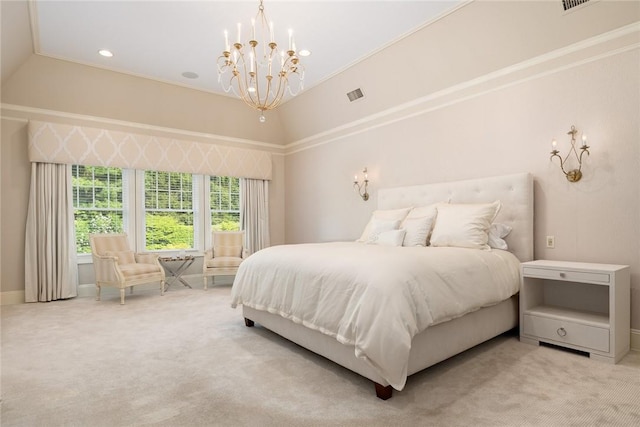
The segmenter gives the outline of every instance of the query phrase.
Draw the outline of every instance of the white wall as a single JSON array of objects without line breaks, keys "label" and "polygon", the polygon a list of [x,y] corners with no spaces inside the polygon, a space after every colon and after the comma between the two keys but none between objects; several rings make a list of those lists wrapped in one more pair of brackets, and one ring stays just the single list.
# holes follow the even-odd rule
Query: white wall
[{"label": "white wall", "polygon": [[[359,87],[359,72],[389,64],[384,51],[304,97],[287,104],[281,119],[285,122],[304,115],[312,133],[296,128],[286,156],[286,240],[290,243],[357,239],[376,204],[376,188],[455,180],[522,172],[532,172],[535,182],[535,258],[625,264],[632,266],[632,328],[640,329],[640,78],[640,12],[623,3],[599,2],[554,21],[569,33],[589,26],[604,11],[611,28],[559,46],[549,41],[546,52],[537,42],[529,55],[514,63],[496,59],[467,74],[467,80],[444,83],[428,92],[417,90],[414,99],[397,98],[397,104],[389,105],[365,98],[349,106],[328,108],[318,115],[314,100],[322,105],[338,87]],[[549,161],[550,140],[557,137],[561,153],[567,153],[571,124],[588,135],[592,155],[585,160],[583,180],[569,184],[557,165]],[[352,177],[366,165],[370,171],[372,199],[365,203],[351,190]],[[495,10],[501,6],[495,2],[482,16],[481,4],[473,6],[482,25],[498,25],[505,15]],[[399,58],[419,44],[414,38],[431,39],[428,28],[393,47]],[[457,38],[459,44],[479,36],[466,18],[462,22],[453,15],[446,18],[449,26],[466,25],[466,37]],[[402,75],[402,67],[395,67],[376,81],[375,85],[397,84],[392,79],[413,79]],[[446,73],[449,66],[434,55],[429,66],[411,72]],[[496,38],[486,51],[499,58],[501,46]],[[544,236],[555,235],[555,249],[546,249]],[[540,25],[538,32],[557,31]],[[521,40],[521,51],[528,52],[529,46]],[[511,4],[507,6],[510,14],[519,13]],[[530,3],[521,14],[532,13]],[[506,32],[504,44],[513,44]],[[506,49],[506,56],[514,54],[514,49]],[[377,91],[370,81],[369,92]]]}]

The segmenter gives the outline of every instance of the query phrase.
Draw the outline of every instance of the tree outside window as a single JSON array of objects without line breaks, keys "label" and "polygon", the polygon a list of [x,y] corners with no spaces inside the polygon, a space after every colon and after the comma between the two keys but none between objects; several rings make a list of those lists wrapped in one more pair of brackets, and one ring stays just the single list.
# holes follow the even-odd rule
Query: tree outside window
[{"label": "tree outside window", "polygon": [[123,231],[123,178],[122,169],[118,168],[72,165],[72,179],[74,218],[77,250],[78,253],[90,253],[89,233],[110,233]]},{"label": "tree outside window", "polygon": [[210,199],[211,221],[211,229],[215,231],[236,231],[240,230],[240,191],[239,178],[229,177],[212,176],[210,179]]},{"label": "tree outside window", "polygon": [[145,238],[146,242],[145,249],[151,251],[156,250],[189,249],[194,247],[194,203],[193,196],[194,192],[193,175],[186,173],[151,171],[145,171],[144,179],[145,219]]}]

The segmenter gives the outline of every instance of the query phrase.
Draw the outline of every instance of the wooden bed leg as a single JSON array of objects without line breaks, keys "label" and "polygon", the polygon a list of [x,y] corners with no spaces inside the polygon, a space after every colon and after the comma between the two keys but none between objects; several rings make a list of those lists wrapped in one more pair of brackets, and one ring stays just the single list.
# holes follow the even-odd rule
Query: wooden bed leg
[{"label": "wooden bed leg", "polygon": [[245,322],[245,326],[248,327],[253,327],[254,325],[254,321],[251,320],[247,318],[244,318]]},{"label": "wooden bed leg", "polygon": [[377,397],[383,400],[387,400],[392,397],[393,390],[391,386],[390,385],[386,386],[383,386],[379,384],[374,382]]}]

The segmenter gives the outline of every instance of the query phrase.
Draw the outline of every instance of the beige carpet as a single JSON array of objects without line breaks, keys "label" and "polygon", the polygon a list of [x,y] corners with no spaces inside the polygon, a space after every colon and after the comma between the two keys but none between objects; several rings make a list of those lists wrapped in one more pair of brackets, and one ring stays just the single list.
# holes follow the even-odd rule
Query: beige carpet
[{"label": "beige carpet", "polygon": [[91,297],[65,301],[2,307],[2,370],[1,374],[2,426],[320,426],[325,425],[400,426],[605,426],[640,425],[640,354],[634,351],[616,366],[594,362],[583,356],[551,348],[522,345],[513,334],[500,337],[409,378],[406,389],[385,402],[376,398],[370,382],[259,327],[245,328],[240,311],[229,308],[229,286],[201,289],[172,288],[162,297],[154,291],[127,296],[127,305],[119,306],[117,295],[96,303]]}]

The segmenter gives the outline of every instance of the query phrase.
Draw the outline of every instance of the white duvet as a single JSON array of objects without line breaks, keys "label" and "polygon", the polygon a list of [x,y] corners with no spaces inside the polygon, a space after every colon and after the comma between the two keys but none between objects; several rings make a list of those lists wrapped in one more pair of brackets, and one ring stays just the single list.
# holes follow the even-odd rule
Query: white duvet
[{"label": "white duvet", "polygon": [[355,356],[365,360],[395,389],[402,390],[406,382],[408,361],[412,338],[426,328],[509,298],[519,291],[519,260],[509,252],[498,250],[483,250],[441,247],[390,247],[351,242],[275,246],[255,253],[241,264],[232,287],[232,307],[242,304],[252,308],[278,314],[293,321],[336,338],[341,343],[355,346]]}]

